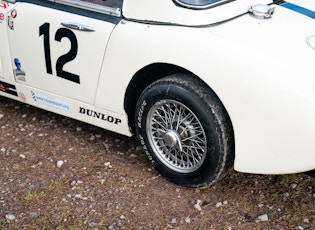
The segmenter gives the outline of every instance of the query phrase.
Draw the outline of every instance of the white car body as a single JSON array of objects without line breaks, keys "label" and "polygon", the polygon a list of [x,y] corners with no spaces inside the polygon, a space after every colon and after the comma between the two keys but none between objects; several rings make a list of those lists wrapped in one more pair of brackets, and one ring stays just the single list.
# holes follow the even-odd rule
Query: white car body
[{"label": "white car body", "polygon": [[[315,52],[315,19],[307,15],[274,3],[269,0],[238,0],[211,8],[196,10],[179,6],[171,0],[124,0],[122,8],[105,8],[93,18],[93,13],[76,13],[69,10],[61,11],[65,2],[70,5],[80,1],[68,0],[55,2],[49,1],[26,0],[14,2],[1,2],[0,11],[5,18],[0,21],[0,95],[129,136],[133,135],[128,123],[128,115],[125,104],[128,90],[133,78],[138,73],[154,64],[176,66],[191,72],[207,84],[216,94],[225,106],[233,125],[235,141],[235,170],[250,173],[273,174],[296,173],[315,169],[315,78],[314,74]],[[77,52],[74,59],[61,60],[63,56],[73,48],[75,41],[60,23],[74,23],[93,28],[94,32],[72,30],[77,40]],[[248,13],[248,9],[258,4],[267,4],[275,10],[269,19],[259,19]],[[288,0],[287,2],[315,12],[315,3],[307,0]],[[56,68],[80,77],[80,83],[65,79],[56,75]],[[50,56],[45,52],[43,46],[45,42],[49,46]],[[45,54],[51,57],[50,64],[45,58]],[[20,68],[14,63],[15,59],[21,63]],[[60,36],[56,39],[57,32]]]}]

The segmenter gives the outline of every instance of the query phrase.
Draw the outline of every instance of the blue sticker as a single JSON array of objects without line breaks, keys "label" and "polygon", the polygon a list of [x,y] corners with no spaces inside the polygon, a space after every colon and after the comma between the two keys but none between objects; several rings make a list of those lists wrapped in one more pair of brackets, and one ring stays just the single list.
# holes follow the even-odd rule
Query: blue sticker
[{"label": "blue sticker", "polygon": [[20,81],[24,81],[24,82],[26,81],[25,76],[26,76],[25,72],[21,69],[21,63],[19,59],[17,58],[15,58],[14,61],[14,63],[16,67],[16,69],[14,69],[14,75],[16,79],[16,80]]}]

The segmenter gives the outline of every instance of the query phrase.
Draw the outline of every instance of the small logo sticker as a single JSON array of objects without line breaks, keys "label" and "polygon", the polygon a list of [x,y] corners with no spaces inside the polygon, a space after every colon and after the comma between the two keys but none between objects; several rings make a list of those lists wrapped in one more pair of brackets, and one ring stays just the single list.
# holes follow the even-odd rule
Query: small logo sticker
[{"label": "small logo sticker", "polygon": [[23,93],[19,92],[18,95],[19,98],[22,102],[26,102],[26,97]]},{"label": "small logo sticker", "polygon": [[13,18],[16,18],[17,16],[17,11],[18,10],[14,9],[10,12],[10,16]]},{"label": "small logo sticker", "polygon": [[31,93],[32,93],[33,100],[38,103],[44,104],[61,110],[70,111],[70,107],[67,102],[60,101],[54,98],[37,93],[32,91]]},{"label": "small logo sticker", "polygon": [[7,1],[1,0],[0,7],[0,8],[7,9],[7,7],[10,5],[7,3],[5,2]]},{"label": "small logo sticker", "polygon": [[0,22],[1,24],[4,20],[5,16],[3,13],[0,13]]},{"label": "small logo sticker", "polygon": [[14,20],[17,16],[17,12],[16,9],[13,9],[10,13],[8,17],[8,25],[11,30],[14,30]]},{"label": "small logo sticker", "polygon": [[26,81],[25,77],[26,75],[24,71],[22,70],[21,69],[21,64],[19,59],[17,58],[15,58],[14,61],[14,63],[16,67],[16,69],[14,69],[14,75],[16,79],[17,80],[26,82],[24,81]]},{"label": "small logo sticker", "polygon": [[8,17],[8,27],[12,30],[14,30],[14,25],[13,18],[12,17]]}]

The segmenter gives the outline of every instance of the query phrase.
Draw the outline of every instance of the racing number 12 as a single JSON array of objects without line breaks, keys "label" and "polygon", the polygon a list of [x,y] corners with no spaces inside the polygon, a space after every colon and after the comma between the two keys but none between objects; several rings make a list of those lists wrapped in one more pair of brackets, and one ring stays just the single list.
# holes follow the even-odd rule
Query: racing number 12
[{"label": "racing number 12", "polygon": [[[80,77],[77,75],[63,70],[64,65],[69,62],[75,59],[76,56],[78,51],[78,46],[77,39],[74,33],[70,30],[66,28],[59,28],[56,32],[55,36],[55,40],[59,42],[61,42],[62,38],[67,38],[70,40],[71,46],[69,52],[61,56],[57,59],[56,66],[56,72],[57,76],[68,80],[76,83],[80,84]],[[48,74],[53,74],[51,59],[50,42],[50,25],[49,23],[45,23],[39,27],[39,36],[43,35],[45,56],[46,70]]]}]

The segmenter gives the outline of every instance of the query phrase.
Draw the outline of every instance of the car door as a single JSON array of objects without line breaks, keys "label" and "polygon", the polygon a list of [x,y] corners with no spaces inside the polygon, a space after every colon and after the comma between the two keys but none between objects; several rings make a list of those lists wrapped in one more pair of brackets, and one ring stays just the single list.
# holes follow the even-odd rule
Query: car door
[{"label": "car door", "polygon": [[105,1],[94,1],[92,4],[90,1],[66,0],[51,1],[43,0],[23,0],[15,2],[15,7],[11,10],[7,18],[7,25],[9,45],[15,80],[16,82],[47,92],[55,94],[90,104],[94,104],[97,86],[107,43],[113,29],[120,20],[120,8],[116,6],[114,7],[104,5]]}]

